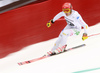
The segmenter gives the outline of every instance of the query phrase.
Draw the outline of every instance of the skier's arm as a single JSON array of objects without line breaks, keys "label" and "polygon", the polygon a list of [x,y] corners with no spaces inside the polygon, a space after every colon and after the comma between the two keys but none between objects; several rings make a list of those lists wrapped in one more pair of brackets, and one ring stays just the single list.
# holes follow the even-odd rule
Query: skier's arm
[{"label": "skier's arm", "polygon": [[80,22],[80,24],[84,29],[84,33],[87,33],[88,35],[88,26],[84,21],[81,16],[79,16],[77,17],[79,24]]},{"label": "skier's arm", "polygon": [[84,29],[84,34],[83,32],[82,40],[84,40],[88,38],[88,26],[84,21],[80,15],[77,17],[77,19],[80,24]]},{"label": "skier's arm", "polygon": [[49,27],[57,20],[62,17],[62,12],[61,12],[57,14],[52,20],[48,21],[47,26],[48,27]]},{"label": "skier's arm", "polygon": [[54,22],[63,16],[63,13],[62,12],[58,13],[53,19],[53,23]]}]

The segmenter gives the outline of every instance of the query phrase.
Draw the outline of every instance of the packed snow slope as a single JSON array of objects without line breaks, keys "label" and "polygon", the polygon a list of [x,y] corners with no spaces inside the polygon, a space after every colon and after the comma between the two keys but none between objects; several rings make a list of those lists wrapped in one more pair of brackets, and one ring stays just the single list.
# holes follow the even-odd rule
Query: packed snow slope
[{"label": "packed snow slope", "polygon": [[[68,52],[60,54],[60,55],[53,56],[45,59],[28,64],[20,66],[16,63],[20,62],[25,61],[39,57],[43,56],[47,51],[52,50],[50,49],[54,46],[53,45],[57,39],[57,38],[52,39],[47,41],[42,42],[28,46],[19,51],[15,53],[13,53],[4,58],[0,59],[0,73],[100,73],[100,35],[98,33],[100,33],[100,23],[97,24],[93,26],[89,27],[89,28],[88,32],[89,31],[88,35],[92,35],[94,36],[89,37],[87,40],[83,41],[82,42],[82,37],[83,29],[79,36],[73,36],[68,38],[67,45],[68,45],[67,48],[70,48],[78,45],[85,44],[87,45],[85,46],[80,48],[74,49]],[[95,34],[97,34],[99,35],[94,35]]]}]

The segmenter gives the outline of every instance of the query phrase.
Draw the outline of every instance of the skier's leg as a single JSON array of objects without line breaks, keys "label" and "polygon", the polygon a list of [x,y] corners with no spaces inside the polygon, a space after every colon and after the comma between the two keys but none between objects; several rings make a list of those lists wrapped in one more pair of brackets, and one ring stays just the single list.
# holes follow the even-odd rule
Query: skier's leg
[{"label": "skier's leg", "polygon": [[59,44],[59,48],[56,48],[55,51],[56,53],[63,52],[65,50],[67,42],[68,37],[71,36],[76,35],[76,32],[72,29],[68,29],[64,30],[61,34],[62,38],[61,36],[61,40]]},{"label": "skier's leg", "polygon": [[58,48],[60,43],[62,39],[62,37],[61,32],[58,38],[53,47],[51,51],[53,52],[54,50]]},{"label": "skier's leg", "polygon": [[62,39],[60,43],[60,46],[58,47],[61,47],[65,45],[66,45],[68,37],[71,36],[75,35],[74,34],[73,30],[69,29],[65,30],[62,32]]},{"label": "skier's leg", "polygon": [[[80,33],[76,34],[78,32],[74,29],[65,29],[67,30],[63,30],[60,34],[56,42],[55,43],[55,44],[51,51],[48,52],[48,54],[53,54],[51,53],[55,52],[58,53],[63,51],[63,50],[66,46],[67,39],[69,36],[78,35]],[[63,49],[63,47],[64,47],[64,48]],[[54,54],[55,54],[56,53],[54,53]]]},{"label": "skier's leg", "polygon": [[62,34],[61,36],[62,31],[59,36],[57,39],[57,40],[54,45],[52,49],[50,50],[52,51],[47,52],[46,56],[47,55],[51,55],[52,53],[52,55],[56,53],[53,52],[58,48],[60,43],[62,39]]},{"label": "skier's leg", "polygon": [[71,33],[69,30],[64,30],[61,34],[61,41],[59,43],[58,49],[57,47],[54,51],[57,53],[62,52],[63,52],[67,45],[66,44],[68,38]]}]

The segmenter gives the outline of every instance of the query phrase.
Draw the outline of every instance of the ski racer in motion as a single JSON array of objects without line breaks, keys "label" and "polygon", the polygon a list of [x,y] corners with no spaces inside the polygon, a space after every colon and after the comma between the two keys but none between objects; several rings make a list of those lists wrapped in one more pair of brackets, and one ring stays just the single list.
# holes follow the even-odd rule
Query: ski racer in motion
[{"label": "ski racer in motion", "polygon": [[46,56],[47,55],[53,55],[64,51],[67,45],[66,42],[67,44],[67,39],[69,36],[78,35],[79,35],[80,32],[83,26],[84,30],[84,32],[82,36],[82,40],[84,40],[88,38],[88,34],[87,36],[88,32],[88,26],[84,21],[81,16],[77,11],[73,10],[73,5],[72,7],[71,3],[67,2],[63,4],[62,8],[62,12],[60,12],[55,16],[54,17],[54,18],[49,21],[48,21],[47,25],[48,29],[52,24],[54,24],[55,21],[62,17],[64,17],[67,23],[67,24],[64,29],[63,29],[59,35],[59,36],[52,49],[50,50],[52,51],[47,52]]}]

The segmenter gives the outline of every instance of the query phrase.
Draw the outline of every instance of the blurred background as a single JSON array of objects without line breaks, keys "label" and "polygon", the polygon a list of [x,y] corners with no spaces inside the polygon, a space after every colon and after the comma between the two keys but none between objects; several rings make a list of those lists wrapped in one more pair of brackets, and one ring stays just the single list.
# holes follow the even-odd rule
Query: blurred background
[{"label": "blurred background", "polygon": [[[75,37],[70,37],[68,42],[68,46],[69,48],[80,44],[85,42],[86,46],[79,49],[71,51],[67,53],[47,59],[33,63],[23,66],[20,67],[16,64],[21,61],[30,60],[43,55],[51,48],[56,40],[55,38],[57,38],[59,34],[63,29],[66,25],[66,21],[62,18],[56,21],[54,25],[49,28],[46,27],[46,23],[50,20],[58,13],[61,11],[62,11],[62,5],[66,2],[71,2],[73,6],[73,9],[79,12],[83,18],[83,19],[89,26],[89,34],[87,35],[91,35],[95,34],[100,33],[100,0],[0,0],[0,73],[26,73],[30,72],[31,73],[35,72],[40,73],[80,73],[75,71],[82,71],[84,68],[84,71],[88,71],[96,69],[98,70],[99,68],[99,72],[90,72],[93,73],[100,73],[100,48],[99,44],[100,40],[100,35],[89,37],[86,42],[85,40],[84,42],[81,40],[82,32],[77,38]],[[76,42],[77,40],[77,44]]]},{"label": "blurred background", "polygon": [[46,26],[46,23],[55,16],[58,12],[62,11],[62,5],[66,2],[71,2],[73,6],[73,9],[78,11],[81,15],[86,23],[90,26],[92,26],[100,22],[100,0],[90,0],[92,1],[86,0],[52,0],[0,0],[1,3],[0,4],[1,8],[0,6],[0,58],[4,58],[5,57],[11,53],[13,53],[22,49],[23,48],[36,43],[41,42],[58,37],[58,36],[60,32],[66,25],[66,21],[64,20],[59,20],[55,22],[55,26],[54,24],[49,30]]},{"label": "blurred background", "polygon": [[14,9],[28,4],[33,3],[37,3],[42,2],[47,0],[0,0],[0,13],[1,13]]},{"label": "blurred background", "polygon": [[0,7],[2,7],[15,2],[20,1],[18,0],[0,0]]}]

